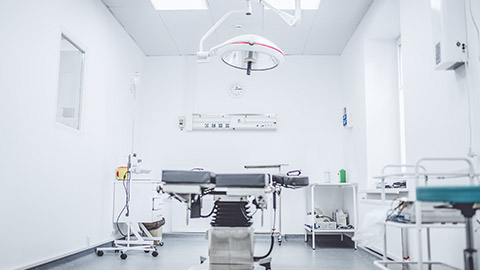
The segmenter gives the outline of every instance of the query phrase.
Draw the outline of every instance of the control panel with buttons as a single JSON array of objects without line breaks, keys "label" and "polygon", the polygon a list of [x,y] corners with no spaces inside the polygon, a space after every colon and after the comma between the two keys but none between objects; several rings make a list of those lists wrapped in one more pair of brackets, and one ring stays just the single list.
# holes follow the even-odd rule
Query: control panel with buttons
[{"label": "control panel with buttons", "polygon": [[278,125],[277,114],[220,114],[216,115],[208,114],[192,114],[193,126],[194,131],[200,130],[205,131],[240,131],[244,130],[249,131],[276,131]]}]

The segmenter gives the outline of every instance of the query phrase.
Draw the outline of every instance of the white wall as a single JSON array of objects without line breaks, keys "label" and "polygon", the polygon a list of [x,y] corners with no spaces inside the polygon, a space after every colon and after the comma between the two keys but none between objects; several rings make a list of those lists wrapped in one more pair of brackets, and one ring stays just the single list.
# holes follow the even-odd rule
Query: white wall
[{"label": "white wall", "polygon": [[[407,163],[415,163],[420,157],[452,157],[459,156],[466,157],[468,149],[469,130],[468,125],[468,101],[465,86],[467,82],[464,66],[456,71],[433,71],[434,51],[432,44],[432,26],[429,0],[398,1],[400,10],[398,19],[401,23],[401,35],[403,51],[403,66],[405,95]],[[386,15],[385,8],[396,1],[375,1],[371,8],[347,46],[342,56],[342,67],[344,75],[352,79],[346,81],[345,94],[354,109],[356,123],[351,133],[345,136],[346,146],[344,154],[352,172],[360,174],[359,179],[370,179],[371,161],[382,162],[384,155],[373,160],[369,153],[372,149],[379,149],[382,145],[369,142],[368,135],[377,130],[369,125],[368,101],[369,85],[368,67],[374,64],[368,47],[372,40],[380,38],[395,39],[398,35],[397,31],[388,30],[383,23],[374,23]],[[465,243],[463,230],[432,230],[433,259],[448,263],[460,268],[463,267],[462,253]],[[469,70],[472,102],[473,130],[473,146],[476,153],[480,152],[480,122],[478,118],[480,114],[480,80],[479,47],[471,20],[469,19],[470,72]],[[416,242],[414,232],[410,236],[411,256],[415,259]],[[472,1],[476,20],[480,21],[479,2]],[[480,236],[477,232],[475,239],[478,246]],[[394,149],[386,148],[385,151],[398,151],[398,148]],[[398,246],[394,255],[400,256]],[[362,213],[369,207],[364,204]],[[473,161],[478,165],[478,158]]]},{"label": "white wall", "polygon": [[[468,122],[468,97],[466,89],[467,78],[465,68],[461,67],[456,71],[437,71],[433,70],[434,62],[434,50],[432,39],[432,23],[430,9],[430,0],[407,0],[401,2],[401,30],[403,49],[405,97],[407,162],[412,163],[422,157],[466,157],[468,150],[469,133]],[[472,22],[468,17],[470,57],[469,60],[471,69],[469,75],[472,102],[473,132],[473,146],[476,153],[480,153],[480,77],[479,46]],[[434,230],[432,234],[433,259],[443,261],[463,268],[462,251],[465,245],[464,231],[442,230]],[[480,21],[480,6],[478,1],[471,1],[476,20]],[[475,239],[478,248],[480,241],[480,235],[477,231]],[[475,161],[478,167],[478,157]]]},{"label": "white wall", "polygon": [[[374,1],[372,5],[349,42],[341,56],[342,66],[342,71],[344,78],[345,97],[354,121],[353,128],[344,133],[344,158],[348,168],[358,181],[361,190],[374,188],[375,182],[372,177],[381,174],[382,167],[387,164],[399,163],[400,156],[399,151],[398,106],[397,64],[396,41],[400,32],[400,17],[398,1]],[[388,234],[389,240],[388,247],[391,255],[399,257],[400,253],[399,230],[389,230]],[[360,200],[359,208],[361,225],[365,215],[379,206],[367,201]],[[383,248],[382,239],[369,247],[380,252]]]},{"label": "white wall", "polygon": [[375,1],[358,27],[341,56],[344,93],[344,99],[352,114],[353,128],[344,132],[344,158],[351,175],[357,180],[361,188],[372,187],[371,177],[381,173],[382,164],[395,163],[399,160],[399,144],[398,127],[394,129],[398,122],[397,80],[396,75],[397,66],[395,42],[399,34],[399,20],[398,1]]},{"label": "white wall", "polygon": [[[243,71],[233,69],[217,61],[206,64],[197,64],[195,57],[148,57],[142,84],[138,93],[139,114],[138,151],[151,166],[158,178],[162,169],[190,169],[194,167],[200,167],[216,172],[249,172],[243,169],[243,165],[287,163],[291,165],[285,170],[302,169],[312,182],[323,181],[323,171],[329,170],[333,172],[343,168],[341,135],[344,130],[341,124],[341,115],[342,111],[340,61],[339,56],[294,57],[290,55],[283,65],[272,71],[246,76]],[[193,113],[278,113],[279,126],[277,132],[222,132],[180,131],[177,125],[179,115],[187,115]],[[284,233],[303,233],[303,226],[305,210],[305,189],[284,192]],[[181,208],[176,207],[172,218],[167,220],[166,230],[174,230],[203,231],[207,226],[207,221],[188,227],[184,226],[184,217]],[[242,82],[246,88],[246,93],[241,99],[234,99],[226,92],[233,82]]]},{"label": "white wall", "polygon": [[376,188],[375,181],[372,181],[373,177],[380,175],[384,166],[388,164],[400,164],[400,138],[399,95],[398,78],[397,43],[395,39],[369,39],[364,42],[365,66],[365,99],[367,143],[367,170],[368,188]]},{"label": "white wall", "polygon": [[[404,77],[406,105],[407,139],[407,158],[410,163],[421,157],[428,156],[466,156],[468,149],[468,106],[466,86],[466,76],[465,67],[461,67],[456,71],[434,71],[434,54],[432,36],[432,26],[429,1],[424,0],[420,1],[401,1],[402,23],[402,39],[404,47]],[[480,152],[479,119],[480,101],[479,55],[476,35],[470,19],[468,19],[470,56],[470,84],[473,106],[474,142],[475,152]],[[474,1],[472,7],[475,11],[477,23],[480,19],[480,5]]]},{"label": "white wall", "polygon": [[[112,239],[112,206],[114,169],[118,158],[129,153],[130,132],[131,96],[129,90],[132,74],[143,67],[144,56],[100,1],[95,0],[47,1],[0,1],[0,60],[0,121],[2,128],[0,135],[0,162],[3,166],[0,210],[2,238],[0,269],[13,269],[35,264]],[[84,86],[82,127],[80,133],[55,123],[61,33],[62,29],[86,50],[86,65]]]}]

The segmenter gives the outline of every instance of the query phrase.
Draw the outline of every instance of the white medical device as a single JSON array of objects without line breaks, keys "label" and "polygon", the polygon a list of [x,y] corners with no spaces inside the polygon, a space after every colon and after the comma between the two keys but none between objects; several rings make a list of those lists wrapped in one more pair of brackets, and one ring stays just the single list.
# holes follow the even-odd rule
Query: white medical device
[{"label": "white medical device", "polygon": [[431,0],[433,27],[433,38],[435,50],[435,70],[453,70],[464,64],[467,59],[467,43],[465,4],[465,0]]},{"label": "white medical device", "polygon": [[277,114],[193,114],[192,117],[193,130],[196,131],[276,131],[278,126],[278,121]]}]

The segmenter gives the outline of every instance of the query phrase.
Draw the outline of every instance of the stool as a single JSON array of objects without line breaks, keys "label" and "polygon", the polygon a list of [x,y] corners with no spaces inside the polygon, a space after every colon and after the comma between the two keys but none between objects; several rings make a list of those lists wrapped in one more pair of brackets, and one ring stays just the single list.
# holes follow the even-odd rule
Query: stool
[{"label": "stool", "polygon": [[476,251],[474,245],[473,228],[472,219],[477,209],[473,207],[476,203],[480,203],[480,186],[451,186],[445,187],[436,186],[434,187],[419,187],[416,189],[417,201],[434,202],[444,202],[449,203],[456,209],[460,210],[465,219],[466,237],[466,248],[464,251],[464,270],[477,270],[478,268]]}]

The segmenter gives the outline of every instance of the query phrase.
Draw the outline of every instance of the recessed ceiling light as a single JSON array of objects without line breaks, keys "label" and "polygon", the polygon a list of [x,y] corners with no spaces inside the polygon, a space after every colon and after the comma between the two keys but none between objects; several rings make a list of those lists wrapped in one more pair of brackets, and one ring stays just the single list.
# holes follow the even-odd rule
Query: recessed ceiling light
[{"label": "recessed ceiling light", "polygon": [[205,1],[206,0],[151,0],[151,1],[153,5],[156,10],[205,10],[207,9],[207,5]]},{"label": "recessed ceiling light", "polygon": [[[281,10],[294,10],[295,8],[295,0],[268,0],[266,1],[274,7]],[[321,0],[301,0],[301,9],[304,10],[315,10],[319,7]]]}]

